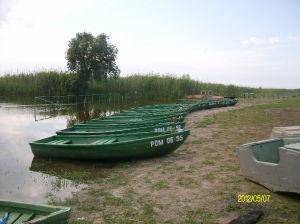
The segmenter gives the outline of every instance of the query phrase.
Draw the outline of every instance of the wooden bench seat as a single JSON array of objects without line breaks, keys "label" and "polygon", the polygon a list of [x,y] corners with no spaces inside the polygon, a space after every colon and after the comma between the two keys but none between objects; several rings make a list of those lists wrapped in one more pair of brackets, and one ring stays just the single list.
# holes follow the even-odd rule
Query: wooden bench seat
[{"label": "wooden bench seat", "polygon": [[[10,223],[18,224],[22,224],[24,221],[28,221],[32,219],[35,215],[35,213],[28,214],[24,213],[16,212],[10,212],[7,220],[6,221],[7,224]],[[1,213],[1,217],[5,216],[4,215],[4,214],[2,215]]]},{"label": "wooden bench seat", "polygon": [[98,140],[90,144],[96,145],[97,144],[109,144],[117,141],[117,139],[101,139],[99,140]]},{"label": "wooden bench seat", "polygon": [[71,143],[71,140],[53,140],[49,142],[47,143],[49,144],[66,144]]},{"label": "wooden bench seat", "polygon": [[23,214],[13,223],[16,224],[21,224],[25,221],[27,221],[31,220],[31,217],[32,219],[35,215],[35,213],[31,213],[33,214]]}]

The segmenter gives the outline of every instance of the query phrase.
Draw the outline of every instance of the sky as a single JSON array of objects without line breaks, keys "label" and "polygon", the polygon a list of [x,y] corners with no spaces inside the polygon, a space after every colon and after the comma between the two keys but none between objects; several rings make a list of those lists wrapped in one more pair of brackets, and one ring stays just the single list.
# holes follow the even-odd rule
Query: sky
[{"label": "sky", "polygon": [[192,79],[205,82],[228,84],[250,87],[275,88],[286,88],[291,89],[300,88],[300,0],[161,0],[86,0],[82,1],[72,0],[0,0],[0,75],[38,71],[42,69],[67,70],[67,63],[65,56],[69,41],[79,32],[89,32],[96,36],[105,32],[110,38],[110,43],[116,45],[118,52],[117,64],[121,71],[121,77],[136,73],[145,74],[153,73],[178,75],[189,74]]}]

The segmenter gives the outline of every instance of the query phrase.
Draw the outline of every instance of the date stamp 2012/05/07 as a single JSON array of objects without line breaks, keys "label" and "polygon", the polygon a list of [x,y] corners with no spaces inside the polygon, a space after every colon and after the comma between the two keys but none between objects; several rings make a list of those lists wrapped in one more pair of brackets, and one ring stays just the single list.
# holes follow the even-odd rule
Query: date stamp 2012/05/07
[{"label": "date stamp 2012/05/07", "polygon": [[269,202],[270,196],[271,195],[238,195],[238,202],[250,202],[248,203],[255,202]]}]

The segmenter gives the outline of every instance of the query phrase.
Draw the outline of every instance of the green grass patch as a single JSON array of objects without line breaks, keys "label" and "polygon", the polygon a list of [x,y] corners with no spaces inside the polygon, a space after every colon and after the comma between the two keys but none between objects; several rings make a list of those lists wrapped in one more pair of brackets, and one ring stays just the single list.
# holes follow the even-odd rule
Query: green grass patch
[{"label": "green grass patch", "polygon": [[153,188],[160,190],[161,189],[168,189],[169,187],[166,183],[165,181],[161,181],[157,182],[157,183],[153,185]]},{"label": "green grass patch", "polygon": [[182,177],[178,178],[178,180],[179,185],[180,185],[184,187],[189,187],[195,182],[194,179],[193,179],[189,177]]},{"label": "green grass patch", "polygon": [[156,215],[156,213],[153,208],[154,205],[151,203],[144,203],[143,208],[143,213],[141,213],[145,216],[151,216]]},{"label": "green grass patch", "polygon": [[80,202],[79,201],[78,197],[74,196],[70,198],[64,198],[64,200],[63,200],[59,197],[52,195],[48,197],[50,198],[47,202],[48,205],[61,206],[69,206],[76,205]]},{"label": "green grass patch", "polygon": [[207,118],[205,119],[199,123],[198,124],[196,127],[197,128],[205,128],[210,125],[212,125],[216,123],[215,120],[216,119]]},{"label": "green grass patch", "polygon": [[107,196],[111,195],[108,191],[107,193],[105,188],[99,188],[101,189],[91,190],[86,193],[94,196]]},{"label": "green grass patch", "polygon": [[239,170],[241,168],[239,167],[235,167],[227,165],[228,168],[233,172],[235,172]]},{"label": "green grass patch", "polygon": [[214,163],[214,161],[205,160],[207,161],[203,162],[203,164],[208,165],[213,165]]},{"label": "green grass patch", "polygon": [[209,174],[207,174],[203,177],[208,180],[213,180],[215,178],[213,174],[211,173]]}]

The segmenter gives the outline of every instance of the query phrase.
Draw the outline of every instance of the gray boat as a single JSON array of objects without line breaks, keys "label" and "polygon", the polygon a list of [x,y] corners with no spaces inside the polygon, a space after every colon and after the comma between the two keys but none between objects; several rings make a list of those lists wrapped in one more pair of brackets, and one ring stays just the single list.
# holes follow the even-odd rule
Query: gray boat
[{"label": "gray boat", "polygon": [[292,192],[300,194],[300,135],[291,135],[288,136],[251,143],[242,145],[236,148],[243,173],[246,178],[262,185],[274,192],[280,191],[281,192]]}]

